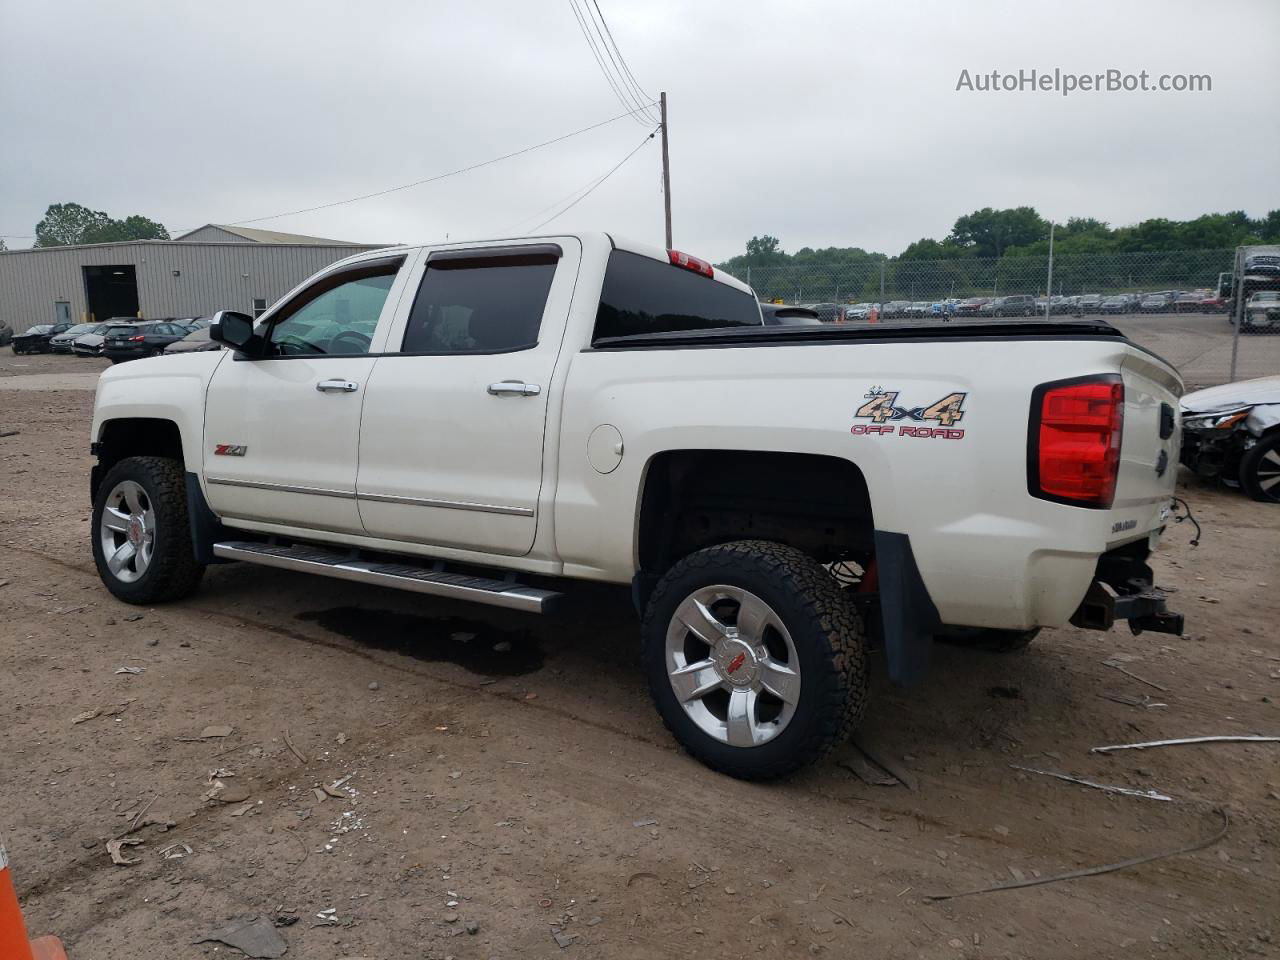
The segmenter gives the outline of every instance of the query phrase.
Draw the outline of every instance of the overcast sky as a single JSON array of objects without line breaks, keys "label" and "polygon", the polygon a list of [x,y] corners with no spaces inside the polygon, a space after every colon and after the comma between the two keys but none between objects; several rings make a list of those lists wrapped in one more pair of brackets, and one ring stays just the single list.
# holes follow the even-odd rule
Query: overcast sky
[{"label": "overcast sky", "polygon": [[[1116,224],[1242,208],[1255,217],[1280,206],[1279,5],[1275,0],[1146,0],[1071,2],[715,2],[598,0],[620,49],[645,91],[669,93],[675,246],[717,261],[739,252],[752,234],[773,233],[787,248],[852,245],[894,254],[921,236],[943,237],[958,215],[980,207],[1031,204],[1051,219],[1084,214]],[[568,0],[380,0],[370,3],[281,0],[207,3],[0,0],[0,234],[30,234],[49,202],[75,201],[118,217],[141,212],[177,231],[209,222],[232,222],[334,201],[438,174],[559,136],[622,112],[583,39]],[[526,231],[640,144],[649,128],[628,118],[485,169],[370,200],[253,225],[359,241],[413,242],[503,236]],[[660,244],[662,237],[660,150],[655,138],[586,199],[544,229],[601,228]],[[959,74],[1053,68],[1079,73],[1118,70],[1212,75],[1208,93],[956,92]]]}]

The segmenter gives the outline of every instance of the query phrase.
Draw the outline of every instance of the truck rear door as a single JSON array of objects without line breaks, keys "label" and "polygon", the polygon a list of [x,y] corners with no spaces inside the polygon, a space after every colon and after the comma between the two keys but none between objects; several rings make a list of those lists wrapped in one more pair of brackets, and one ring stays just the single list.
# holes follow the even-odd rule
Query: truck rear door
[{"label": "truck rear door", "polygon": [[363,406],[356,494],[365,531],[373,537],[517,556],[531,551],[538,520],[549,390],[560,350],[581,255],[581,243],[572,237],[433,252],[418,266],[413,307],[400,317],[370,377]]}]

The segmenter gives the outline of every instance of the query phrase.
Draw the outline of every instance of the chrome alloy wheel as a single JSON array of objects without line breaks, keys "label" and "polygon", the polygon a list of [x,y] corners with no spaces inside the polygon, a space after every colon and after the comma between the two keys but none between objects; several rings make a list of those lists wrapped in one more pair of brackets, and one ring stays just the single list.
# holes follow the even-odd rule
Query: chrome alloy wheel
[{"label": "chrome alloy wheel", "polygon": [[794,715],[801,691],[800,663],[794,643],[779,615],[761,598],[739,587],[714,585],[695,590],[676,608],[666,634],[666,665],[673,692],[685,712],[704,733],[729,746],[754,747],[768,742],[783,732]]},{"label": "chrome alloy wheel", "polygon": [[111,490],[102,512],[99,532],[103,556],[112,575],[122,582],[135,582],[145,574],[151,562],[155,544],[156,517],[154,507],[144,488],[134,480],[124,480]]}]

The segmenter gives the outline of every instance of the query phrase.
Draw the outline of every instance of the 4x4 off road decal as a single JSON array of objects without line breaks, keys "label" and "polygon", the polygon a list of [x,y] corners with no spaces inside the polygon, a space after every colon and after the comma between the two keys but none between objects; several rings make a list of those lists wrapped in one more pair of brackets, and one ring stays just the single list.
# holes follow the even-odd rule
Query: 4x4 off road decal
[{"label": "4x4 off road decal", "polygon": [[953,426],[964,418],[963,404],[968,394],[961,392],[953,392],[926,406],[910,406],[898,403],[899,392],[874,385],[864,396],[865,401],[854,414],[854,420],[871,420],[871,424],[855,423],[851,428],[851,433],[856,436],[869,435],[951,439],[957,440],[964,438],[964,430]]}]

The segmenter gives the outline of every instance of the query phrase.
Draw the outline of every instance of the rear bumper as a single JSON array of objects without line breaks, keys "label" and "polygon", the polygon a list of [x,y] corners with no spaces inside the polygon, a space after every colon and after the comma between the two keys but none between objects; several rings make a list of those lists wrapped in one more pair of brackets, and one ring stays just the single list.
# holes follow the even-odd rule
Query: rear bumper
[{"label": "rear bumper", "polygon": [[104,355],[108,358],[114,360],[126,360],[142,358],[146,355],[148,349],[144,346],[136,347],[109,347],[104,350]]},{"label": "rear bumper", "polygon": [[1154,585],[1152,571],[1145,561],[1149,551],[1140,542],[1111,551],[1099,558],[1096,574],[1084,598],[1071,618],[1071,624],[1084,629],[1108,630],[1119,621],[1126,621],[1135,635],[1147,630],[1155,632],[1183,635],[1184,616],[1167,610],[1167,593]]}]

